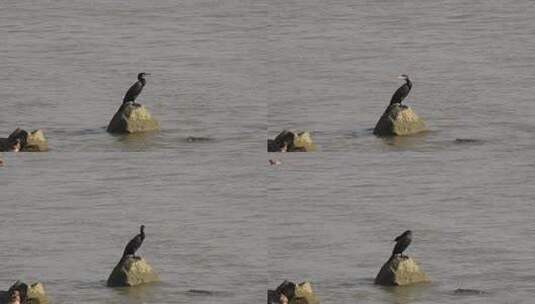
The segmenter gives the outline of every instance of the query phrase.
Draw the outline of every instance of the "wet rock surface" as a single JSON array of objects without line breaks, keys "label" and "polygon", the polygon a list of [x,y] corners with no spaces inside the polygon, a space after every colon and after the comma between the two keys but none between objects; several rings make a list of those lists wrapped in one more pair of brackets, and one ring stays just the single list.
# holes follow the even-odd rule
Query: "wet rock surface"
[{"label": "wet rock surface", "polygon": [[415,134],[427,131],[427,128],[424,121],[419,117],[416,114],[410,107],[398,104],[393,104],[388,107],[380,118],[375,127],[373,133],[378,136],[403,136]]},{"label": "wet rock surface", "polygon": [[311,136],[309,132],[297,132],[284,130],[273,139],[268,139],[267,146],[268,152],[306,152],[315,151],[316,149],[315,145],[312,140]]},{"label": "wet rock surface", "polygon": [[20,128],[16,128],[7,138],[0,138],[0,151],[7,152],[16,152],[20,151],[29,152],[41,152],[48,151],[48,142],[42,130],[38,129],[31,132],[28,132]]},{"label": "wet rock surface", "polygon": [[[295,295],[293,298],[289,299],[288,304],[320,304],[319,298],[318,298],[313,290],[310,282],[305,282],[300,283],[295,285]],[[267,290],[267,304],[281,304],[280,300],[280,294],[275,290]],[[287,281],[283,282],[284,285]]]},{"label": "wet rock surface", "polygon": [[139,104],[130,102],[128,103],[122,104],[118,111],[114,115],[107,128],[107,132],[123,134],[156,131],[160,129],[158,121],[155,119],[145,107]]},{"label": "wet rock surface", "polygon": [[426,274],[421,270],[419,266],[412,258],[405,256],[404,257],[396,256],[391,258],[383,265],[375,279],[375,284],[386,286],[401,286],[419,283],[426,283],[431,281]]},{"label": "wet rock surface", "polygon": [[122,259],[114,268],[107,281],[107,287],[129,287],[147,283],[159,281],[159,277],[153,269],[144,258],[140,258],[128,257],[129,258]]},{"label": "wet rock surface", "polygon": [[18,290],[21,297],[21,303],[32,304],[48,304],[49,300],[46,294],[43,283],[37,282],[29,285],[20,281],[16,281],[7,291],[0,291],[0,304],[8,304],[10,299],[9,298],[13,290]]}]

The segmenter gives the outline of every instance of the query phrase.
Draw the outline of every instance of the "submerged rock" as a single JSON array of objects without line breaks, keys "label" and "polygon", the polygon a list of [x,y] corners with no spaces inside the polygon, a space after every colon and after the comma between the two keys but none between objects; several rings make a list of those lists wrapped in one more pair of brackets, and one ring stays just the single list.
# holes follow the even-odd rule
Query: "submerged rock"
[{"label": "submerged rock", "polygon": [[140,258],[128,257],[129,258],[122,259],[114,268],[107,281],[107,287],[129,287],[147,283],[159,281],[159,277],[149,264],[148,264],[144,258]]},{"label": "submerged rock", "polygon": [[10,287],[8,291],[0,292],[0,304],[9,303],[9,298],[11,294],[14,290],[18,290],[20,294],[21,299],[21,303],[36,304],[48,304],[49,302],[48,298],[45,291],[42,283],[38,282],[34,283],[29,286],[27,284],[20,281],[18,281]]},{"label": "submerged rock", "polygon": [[206,142],[213,141],[213,139],[209,137],[204,137],[188,136],[186,139],[187,142]]},{"label": "submerged rock", "polygon": [[488,293],[482,290],[473,289],[469,289],[459,288],[455,290],[454,289],[454,294],[459,295],[481,295],[488,294]]},{"label": "submerged rock", "polygon": [[373,133],[378,136],[401,136],[415,134],[426,131],[427,129],[424,121],[413,112],[411,108],[400,104],[393,104],[387,108],[375,126]]},{"label": "submerged rock", "polygon": [[0,151],[12,151],[16,152],[20,151],[35,152],[39,152],[48,151],[48,144],[47,140],[44,135],[43,131],[39,129],[35,130],[30,133],[22,129],[18,128],[10,134],[7,138],[0,138]]},{"label": "submerged rock", "polygon": [[430,282],[430,280],[425,273],[421,271],[417,263],[409,257],[404,257],[396,256],[389,259],[382,267],[375,279],[375,284],[387,286],[401,286],[413,284]]},{"label": "submerged rock", "polygon": [[454,142],[457,144],[478,144],[483,143],[483,141],[478,139],[462,138],[456,138]]},{"label": "submerged rock", "polygon": [[314,151],[316,148],[312,141],[311,137],[309,132],[302,132],[298,133],[292,131],[284,130],[274,139],[268,139],[267,143],[268,145],[268,152],[307,152]]},{"label": "submerged rock", "polygon": [[155,131],[159,130],[159,124],[157,120],[153,118],[147,109],[142,105],[129,102],[122,105],[113,117],[107,128],[107,132],[112,133],[134,133],[151,131]]},{"label": "submerged rock", "polygon": [[195,289],[192,289],[188,290],[188,293],[200,295],[214,296],[215,292],[207,290]]}]

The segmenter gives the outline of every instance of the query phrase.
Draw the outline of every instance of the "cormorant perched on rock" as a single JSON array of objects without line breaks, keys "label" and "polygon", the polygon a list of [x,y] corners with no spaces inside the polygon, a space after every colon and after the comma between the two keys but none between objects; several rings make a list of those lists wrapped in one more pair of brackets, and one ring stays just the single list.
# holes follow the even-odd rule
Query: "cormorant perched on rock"
[{"label": "cormorant perched on rock", "polygon": [[398,77],[398,78],[403,79],[407,82],[395,91],[397,92],[394,93],[390,102],[390,105],[397,104],[395,103],[401,104],[401,103],[408,95],[412,87],[412,83],[409,78],[408,75],[403,74]]},{"label": "cormorant perched on rock", "polygon": [[412,234],[411,230],[407,230],[402,234],[395,238],[396,245],[395,246],[392,253],[392,257],[393,257],[398,254],[402,257],[403,257],[403,252],[410,244],[412,240]]},{"label": "cormorant perched on rock", "polygon": [[133,238],[133,239],[129,241],[124,250],[124,252],[121,260],[123,260],[129,256],[136,258],[135,253],[141,246],[145,238],[144,227],[144,225],[140,225],[140,233]]},{"label": "cormorant perched on rock", "polygon": [[138,81],[133,84],[128,90],[124,97],[123,102],[123,104],[129,102],[135,103],[135,101],[138,96],[141,92],[146,83],[145,75],[146,76],[150,75],[150,74],[142,72],[137,75]]}]

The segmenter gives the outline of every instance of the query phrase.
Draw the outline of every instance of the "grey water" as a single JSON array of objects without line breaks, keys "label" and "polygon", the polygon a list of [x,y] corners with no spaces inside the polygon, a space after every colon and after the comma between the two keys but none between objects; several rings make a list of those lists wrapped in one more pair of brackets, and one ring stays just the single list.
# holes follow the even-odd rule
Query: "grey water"
[{"label": "grey water", "polygon": [[[530,1],[328,1],[306,0],[274,1],[209,1],[5,0],[0,3],[0,136],[5,137],[15,128],[43,129],[49,140],[49,153],[3,153],[4,167],[0,167],[0,289],[6,289],[17,279],[43,282],[53,303],[265,303],[266,289],[276,287],[283,279],[311,282],[322,303],[531,303],[535,292],[535,250],[534,135],[535,5]],[[370,132],[399,83],[395,76],[408,73],[415,85],[405,103],[426,121],[430,131],[422,135],[390,139],[375,138]],[[153,74],[139,99],[161,123],[162,132],[136,136],[111,136],[104,130],[126,91],[141,70]],[[393,248],[392,238],[410,228],[415,237],[407,252],[433,280],[432,284],[396,289],[373,286],[373,279]],[[145,223],[147,238],[139,251],[160,274],[161,282],[131,289],[106,289],[105,282],[128,240],[136,234],[139,225]],[[290,154],[266,154],[266,136],[273,137],[284,128],[310,131],[319,152]],[[483,294],[455,294],[457,288],[482,290]],[[279,158],[283,164],[269,167],[268,158]]]}]

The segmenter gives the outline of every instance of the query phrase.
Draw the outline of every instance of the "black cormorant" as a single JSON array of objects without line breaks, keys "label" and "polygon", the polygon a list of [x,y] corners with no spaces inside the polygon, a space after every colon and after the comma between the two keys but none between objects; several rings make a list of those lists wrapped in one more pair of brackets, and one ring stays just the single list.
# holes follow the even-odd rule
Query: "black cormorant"
[{"label": "black cormorant", "polygon": [[403,79],[407,82],[395,91],[397,92],[394,93],[390,102],[390,105],[397,104],[395,103],[401,104],[401,103],[408,95],[412,87],[412,83],[409,78],[408,75],[403,74],[398,77],[398,78]]},{"label": "black cormorant", "polygon": [[129,256],[136,258],[135,253],[141,246],[145,238],[144,227],[144,225],[140,225],[140,233],[134,237],[134,238],[129,241],[124,250],[122,260]]},{"label": "black cormorant", "polygon": [[146,83],[145,75],[146,76],[151,75],[143,72],[138,74],[137,79],[138,77],[138,81],[133,84],[128,90],[125,95],[123,101],[123,103],[131,102],[135,103],[135,101],[138,96],[141,92]]},{"label": "black cormorant", "polygon": [[403,252],[410,244],[412,240],[412,234],[411,230],[407,230],[402,234],[395,238],[396,245],[395,246],[392,253],[392,257],[393,257],[398,254],[402,257],[403,257]]}]

